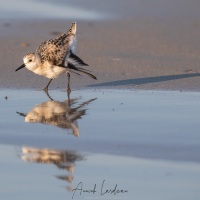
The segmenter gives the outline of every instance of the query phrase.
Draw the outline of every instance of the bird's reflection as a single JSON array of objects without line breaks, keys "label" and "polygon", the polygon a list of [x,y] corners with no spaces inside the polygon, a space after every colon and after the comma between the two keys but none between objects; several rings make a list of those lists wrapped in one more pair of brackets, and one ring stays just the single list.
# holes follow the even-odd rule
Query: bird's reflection
[{"label": "bird's reflection", "polygon": [[79,136],[79,130],[77,120],[81,118],[86,113],[86,109],[83,107],[86,105],[95,100],[96,100],[96,98],[92,99],[89,100],[78,104],[78,99],[69,99],[63,102],[55,101],[51,98],[51,100],[37,105],[32,110],[27,113],[16,112],[21,116],[25,117],[25,122],[32,123],[40,123],[48,125],[56,126],[65,129],[70,129],[72,132],[74,136]]},{"label": "bird's reflection", "polygon": [[23,146],[22,149],[21,159],[24,161],[29,162],[45,164],[52,164],[56,165],[59,169],[67,171],[67,175],[62,175],[56,176],[57,178],[65,181],[68,182],[68,186],[67,188],[70,192],[72,189],[72,182],[74,177],[75,163],[75,162],[84,160],[85,159],[84,156],[74,151],[59,150],[43,148],[36,148]]}]

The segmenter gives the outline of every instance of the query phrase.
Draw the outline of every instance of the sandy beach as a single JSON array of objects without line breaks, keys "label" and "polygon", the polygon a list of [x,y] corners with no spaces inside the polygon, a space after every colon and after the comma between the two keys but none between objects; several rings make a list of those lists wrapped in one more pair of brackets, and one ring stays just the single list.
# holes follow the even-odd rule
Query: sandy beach
[{"label": "sandy beach", "polygon": [[[166,3],[160,3],[153,1],[151,5],[134,1],[128,1],[123,7],[120,3],[116,3],[115,10],[111,9],[111,5],[100,6],[99,11],[104,10],[104,12],[113,16],[113,18],[104,20],[76,20],[78,24],[78,47],[77,54],[91,66],[88,69],[98,77],[97,82],[85,76],[82,77],[72,76],[72,89],[82,88],[87,86],[141,89],[172,90],[176,90],[199,91],[200,79],[200,72],[199,68],[200,58],[199,38],[200,26],[199,19],[200,15],[195,9],[198,5],[198,1],[183,1],[178,1]],[[1,61],[0,88],[33,88],[39,90],[45,86],[48,81],[46,78],[35,75],[27,70],[15,71],[18,66],[22,64],[22,58],[26,53],[34,51],[42,41],[56,37],[59,33],[67,30],[74,19],[26,19],[16,18],[15,20],[11,19],[1,19],[0,24],[1,33],[0,38],[1,50],[0,57]],[[65,89],[67,77],[63,75],[54,81],[50,88],[54,89],[58,88]],[[118,15],[117,10],[121,5],[121,9]],[[73,3],[80,6],[79,1]],[[172,6],[171,11],[167,8]],[[64,2],[60,1],[61,5]]]}]

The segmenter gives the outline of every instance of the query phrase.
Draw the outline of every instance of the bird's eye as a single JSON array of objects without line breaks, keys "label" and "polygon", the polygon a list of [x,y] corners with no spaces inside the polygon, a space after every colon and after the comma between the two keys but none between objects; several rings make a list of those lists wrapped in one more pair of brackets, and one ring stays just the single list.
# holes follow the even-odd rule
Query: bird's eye
[{"label": "bird's eye", "polygon": [[32,59],[30,59],[29,62],[32,62]]}]

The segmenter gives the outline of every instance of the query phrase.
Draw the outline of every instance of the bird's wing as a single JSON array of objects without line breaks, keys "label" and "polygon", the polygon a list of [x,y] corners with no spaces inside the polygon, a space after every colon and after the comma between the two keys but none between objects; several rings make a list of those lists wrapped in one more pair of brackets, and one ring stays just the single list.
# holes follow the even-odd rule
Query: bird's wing
[{"label": "bird's wing", "polygon": [[68,38],[66,34],[63,34],[57,38],[45,41],[41,43],[41,44],[36,51],[41,57],[42,63],[46,61],[54,65],[61,65],[64,61],[69,52],[70,48],[69,47],[70,42],[70,38]]},{"label": "bird's wing", "polygon": [[70,51],[69,56],[67,58],[68,63],[70,63],[74,65],[75,66],[88,66],[88,64],[87,64],[81,59],[76,55],[73,53],[71,52],[73,51]]}]

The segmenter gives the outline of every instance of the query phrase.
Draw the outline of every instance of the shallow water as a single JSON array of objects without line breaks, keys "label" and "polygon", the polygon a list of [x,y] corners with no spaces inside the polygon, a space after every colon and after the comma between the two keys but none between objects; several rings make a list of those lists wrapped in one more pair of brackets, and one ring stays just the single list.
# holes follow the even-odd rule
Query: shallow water
[{"label": "shallow water", "polygon": [[61,91],[50,91],[50,97],[41,91],[1,90],[0,95],[0,178],[0,199],[7,199],[84,199],[198,199],[200,195],[200,136],[199,132],[200,126],[199,122],[200,112],[200,93],[172,92],[167,92],[107,90],[92,90],[73,91],[69,101],[65,92]]}]

